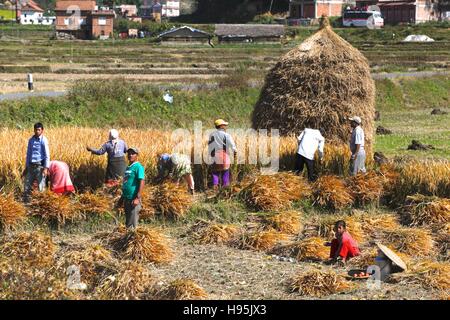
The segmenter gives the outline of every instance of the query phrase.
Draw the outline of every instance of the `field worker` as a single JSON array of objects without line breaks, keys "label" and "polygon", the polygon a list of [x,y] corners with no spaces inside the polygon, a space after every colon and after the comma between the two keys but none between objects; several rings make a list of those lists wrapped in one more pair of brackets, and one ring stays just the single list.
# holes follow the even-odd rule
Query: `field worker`
[{"label": "field worker", "polygon": [[115,129],[111,129],[109,133],[109,140],[98,150],[88,147],[87,146],[87,150],[96,155],[102,155],[107,153],[108,160],[107,165],[105,179],[105,184],[109,187],[117,185],[119,181],[124,175],[126,167],[127,167],[125,158],[125,154],[127,150],[127,146],[125,142],[119,138],[119,132]]},{"label": "field worker", "polygon": [[129,163],[129,164],[125,171],[122,189],[122,196],[119,202],[119,205],[123,205],[126,217],[126,228],[136,228],[138,223],[139,213],[142,207],[141,201],[142,193],[144,187],[145,171],[144,167],[138,162],[138,158],[139,150],[136,148],[130,148],[126,151]]},{"label": "field worker", "polygon": [[365,173],[366,171],[365,165],[366,155],[364,147],[365,141],[364,132],[361,126],[361,117],[355,116],[348,119],[352,122],[351,123],[352,131],[350,143],[351,156],[350,167],[350,174],[354,176],[360,172]]},{"label": "field worker", "polygon": [[33,80],[33,75],[30,73],[28,73],[27,76],[28,90],[32,92],[34,91]]},{"label": "field worker", "polygon": [[230,151],[233,151],[233,155],[236,156],[237,150],[235,144],[231,136],[226,131],[229,123],[219,118],[215,123],[216,130],[209,136],[208,145],[208,150],[212,160],[212,164],[211,168],[213,180],[213,186],[216,191],[218,189],[221,181],[221,186],[229,186],[230,182],[230,167],[231,163],[230,156]]},{"label": "field worker", "polygon": [[24,202],[29,202],[29,198],[35,181],[37,181],[39,191],[43,191],[45,188],[46,177],[47,177],[50,164],[50,154],[48,140],[43,134],[44,132],[44,128],[42,123],[36,123],[34,126],[34,135],[29,139],[27,149],[25,168],[22,175],[25,177],[24,186],[24,193],[23,198]]},{"label": "field worker", "polygon": [[334,231],[336,238],[332,240],[332,242],[326,244],[331,246],[330,253],[330,258],[332,262],[336,262],[340,261],[345,262],[350,258],[360,255],[360,251],[357,243],[346,230],[346,224],[344,220],[340,220],[335,223]]},{"label": "field worker", "polygon": [[159,156],[158,165],[158,173],[157,182],[161,181],[168,177],[178,182],[180,179],[184,178],[188,186],[190,193],[194,195],[194,180],[192,175],[191,162],[189,156],[182,154],[176,153],[170,154],[163,154]]},{"label": "field worker", "polygon": [[316,129],[305,128],[298,137],[298,150],[296,156],[295,169],[298,175],[302,172],[305,164],[306,164],[308,175],[308,180],[312,181],[316,180],[316,176],[314,172],[314,155],[318,149],[319,155],[319,159],[322,160],[323,159],[324,145],[325,140],[320,131]]},{"label": "field worker", "polygon": [[69,170],[69,166],[65,162],[53,160],[54,161],[50,161],[49,171],[49,175],[48,175],[51,187],[51,191],[58,194],[69,194],[75,191],[73,184],[70,177]]}]

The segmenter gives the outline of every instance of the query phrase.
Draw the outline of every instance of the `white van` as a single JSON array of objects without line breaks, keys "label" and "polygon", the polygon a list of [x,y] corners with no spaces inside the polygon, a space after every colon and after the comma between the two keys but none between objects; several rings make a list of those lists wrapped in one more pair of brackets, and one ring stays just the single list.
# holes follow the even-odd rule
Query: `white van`
[{"label": "white van", "polygon": [[384,26],[384,20],[380,12],[376,11],[365,11],[349,10],[345,10],[342,19],[344,27],[367,27],[380,28]]}]

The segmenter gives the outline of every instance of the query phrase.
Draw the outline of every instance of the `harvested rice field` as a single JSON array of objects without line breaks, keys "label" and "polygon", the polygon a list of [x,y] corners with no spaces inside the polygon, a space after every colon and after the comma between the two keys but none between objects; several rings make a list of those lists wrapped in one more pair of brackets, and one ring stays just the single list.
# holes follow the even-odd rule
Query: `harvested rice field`
[{"label": "harvested rice field", "polygon": [[[450,128],[449,40],[448,36],[436,28],[434,43],[407,43],[374,35],[338,29],[333,31],[325,24],[320,29],[299,29],[286,43],[273,45],[219,45],[214,48],[190,46],[164,48],[139,41],[56,42],[37,35],[38,30],[28,32],[29,37],[18,42],[13,33],[0,30],[0,94],[26,91],[24,76],[31,70],[35,76],[37,91],[65,91],[65,96],[50,98],[42,97],[0,101],[0,299],[163,300],[281,300],[412,300],[418,299],[445,300],[450,296]],[[147,171],[138,229],[126,230],[124,210],[118,206],[122,188],[103,185],[107,159],[87,153],[86,146],[98,147],[106,141],[109,128],[119,129],[121,139],[140,149],[139,160]],[[59,196],[49,191],[32,193],[29,205],[22,202],[23,182],[27,143],[35,122],[43,121],[52,159],[66,162],[76,191],[71,196]],[[204,132],[220,117],[230,122],[230,132],[237,145],[240,162],[231,165],[232,186],[214,192],[207,160],[208,137]],[[310,183],[305,172],[301,175],[293,173],[298,132],[306,126],[319,126],[326,131],[324,158],[314,160],[319,178]],[[183,180],[157,183],[158,156],[180,146],[180,136],[174,136],[174,129],[185,129],[180,151],[191,156],[192,162],[200,153],[200,161],[191,166],[196,190],[191,196]],[[357,114],[367,120],[367,173],[349,177],[350,158],[348,116]],[[375,264],[378,243],[385,245],[403,260],[408,270],[391,274],[384,282],[348,278],[349,273],[364,271]],[[334,239],[334,223],[344,219],[348,231],[358,243],[361,253],[343,265],[329,264],[330,247],[326,244]],[[281,128],[279,143],[273,145],[246,133],[249,128]],[[373,75],[385,71],[414,73],[382,78]],[[419,150],[407,149],[413,139],[427,147]],[[162,100],[167,88],[174,97],[173,104]],[[194,131],[194,121],[203,121],[200,136]],[[278,165],[276,173],[265,170],[273,162]],[[276,153],[276,160],[267,162],[269,151]],[[249,151],[262,149],[267,152],[256,156]],[[422,70],[445,73],[423,75]]]}]

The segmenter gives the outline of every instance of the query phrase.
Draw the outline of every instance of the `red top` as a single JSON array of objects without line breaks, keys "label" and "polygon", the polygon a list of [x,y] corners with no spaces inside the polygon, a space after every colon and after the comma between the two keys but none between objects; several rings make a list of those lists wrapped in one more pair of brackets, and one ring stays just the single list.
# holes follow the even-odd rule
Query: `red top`
[{"label": "red top", "polygon": [[[344,232],[342,236],[342,245],[339,254],[344,260],[347,260],[348,258],[358,256],[360,253],[357,242],[354,240],[348,232]],[[330,255],[331,258],[333,258],[337,251],[339,247],[339,240],[337,239],[333,239],[331,246]]]}]

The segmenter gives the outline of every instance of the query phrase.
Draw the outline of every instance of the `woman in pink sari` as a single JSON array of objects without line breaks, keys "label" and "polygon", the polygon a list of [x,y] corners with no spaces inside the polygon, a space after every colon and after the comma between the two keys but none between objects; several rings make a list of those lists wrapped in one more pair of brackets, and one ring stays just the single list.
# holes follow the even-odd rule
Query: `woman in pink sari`
[{"label": "woman in pink sari", "polygon": [[51,185],[51,191],[58,194],[69,194],[74,192],[74,187],[71,180],[69,173],[69,169],[68,165],[64,162],[60,161],[54,161],[50,161],[49,172],[49,178]]}]

